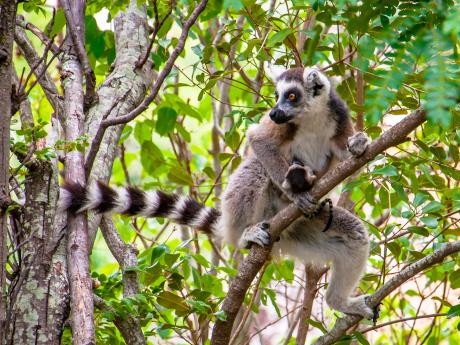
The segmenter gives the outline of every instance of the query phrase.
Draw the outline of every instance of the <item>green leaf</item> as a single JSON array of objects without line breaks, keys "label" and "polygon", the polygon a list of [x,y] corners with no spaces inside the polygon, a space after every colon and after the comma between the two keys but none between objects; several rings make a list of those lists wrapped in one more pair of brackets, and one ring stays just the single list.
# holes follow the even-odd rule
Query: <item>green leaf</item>
[{"label": "green leaf", "polygon": [[457,289],[460,288],[460,268],[449,274],[449,280],[451,284],[451,288],[453,289]]},{"label": "green leaf", "polygon": [[314,327],[318,329],[324,334],[326,334],[327,333],[327,329],[325,328],[321,322],[311,319],[309,319],[305,321],[307,323]]},{"label": "green leaf", "polygon": [[434,213],[444,208],[444,205],[437,201],[432,201],[426,205],[422,210],[423,213]]},{"label": "green leaf", "polygon": [[387,165],[381,168],[373,170],[371,173],[375,175],[392,176],[398,176],[398,171],[395,167],[390,165]]},{"label": "green leaf", "polygon": [[460,304],[459,304],[455,306],[451,307],[447,314],[447,318],[457,317],[460,316]]},{"label": "green leaf", "polygon": [[60,33],[66,23],[66,20],[65,15],[63,9],[59,8],[55,13],[54,22],[51,28],[49,35],[51,37],[53,37]]},{"label": "green leaf", "polygon": [[168,175],[169,180],[172,182],[179,183],[177,184],[188,186],[192,186],[194,183],[191,175],[181,167],[175,166],[170,169]]},{"label": "green leaf", "polygon": [[360,344],[366,345],[370,345],[370,344],[364,336],[363,334],[357,331],[356,331],[351,334],[357,339]]},{"label": "green leaf", "polygon": [[279,31],[269,38],[266,45],[268,47],[272,47],[276,44],[285,40],[289,34],[293,33],[294,32],[293,30],[289,28],[286,28]]},{"label": "green leaf", "polygon": [[429,217],[421,217],[420,220],[421,221],[429,228],[435,229],[437,227],[438,223],[438,222],[437,218]]},{"label": "green leaf", "polygon": [[234,9],[232,10],[238,11],[245,7],[244,6],[243,1],[239,0],[224,0],[223,5],[225,10],[226,9]]},{"label": "green leaf", "polygon": [[190,311],[190,309],[185,302],[183,298],[169,291],[163,291],[158,295],[157,299],[157,303],[158,303],[164,307],[169,309],[173,309],[180,312],[186,312]]},{"label": "green leaf", "polygon": [[411,226],[406,229],[409,231],[409,232],[417,234],[422,236],[427,237],[431,234],[430,233],[426,228],[418,226]]},{"label": "green leaf", "polygon": [[153,264],[158,261],[160,257],[169,252],[169,248],[166,245],[162,244],[156,247],[152,250],[150,263]]},{"label": "green leaf", "polygon": [[167,107],[163,107],[158,110],[158,117],[155,128],[157,133],[161,135],[165,135],[169,133],[174,130],[178,114],[177,113],[173,108]]}]

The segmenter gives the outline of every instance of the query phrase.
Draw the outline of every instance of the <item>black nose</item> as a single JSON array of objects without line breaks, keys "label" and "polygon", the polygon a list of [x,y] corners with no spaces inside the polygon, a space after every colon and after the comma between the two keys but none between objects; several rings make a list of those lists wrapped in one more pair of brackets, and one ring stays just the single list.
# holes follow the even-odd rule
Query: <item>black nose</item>
[{"label": "black nose", "polygon": [[281,124],[287,122],[288,120],[287,114],[282,110],[276,107],[274,108],[273,108],[269,114],[271,120],[278,124]]}]

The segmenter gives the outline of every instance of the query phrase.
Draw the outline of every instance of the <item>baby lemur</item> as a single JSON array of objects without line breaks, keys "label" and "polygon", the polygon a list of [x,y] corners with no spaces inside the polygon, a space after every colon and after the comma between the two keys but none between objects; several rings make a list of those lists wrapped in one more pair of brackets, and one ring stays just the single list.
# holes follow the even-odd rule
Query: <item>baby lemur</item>
[{"label": "baby lemur", "polygon": [[[88,188],[68,181],[61,190],[61,208],[76,213],[91,210],[149,217],[164,217],[201,230],[234,245],[245,247],[252,243],[263,246],[268,245],[271,240],[265,222],[293,201],[302,211],[308,208],[310,201],[303,192],[312,186],[316,178],[324,174],[335,160],[343,160],[351,154],[358,156],[366,150],[369,140],[363,133],[354,133],[348,110],[344,102],[339,98],[327,77],[315,68],[299,68],[287,69],[274,66],[268,68],[269,75],[275,84],[277,104],[257,125],[252,125],[247,132],[249,148],[244,160],[231,176],[222,198],[222,213],[213,208],[207,207],[188,197],[156,191],[144,192],[134,187],[112,188],[100,182],[93,183]],[[350,297],[365,269],[369,248],[368,235],[360,219],[343,208],[335,207],[332,220],[327,231],[322,231],[329,219],[329,210],[325,208],[312,218],[301,217],[291,224],[282,234],[274,249],[292,255],[304,261],[321,265],[327,263],[332,263],[332,274],[325,298],[329,306],[341,312],[360,315],[366,318],[372,318],[375,312],[365,304],[365,296]]]}]

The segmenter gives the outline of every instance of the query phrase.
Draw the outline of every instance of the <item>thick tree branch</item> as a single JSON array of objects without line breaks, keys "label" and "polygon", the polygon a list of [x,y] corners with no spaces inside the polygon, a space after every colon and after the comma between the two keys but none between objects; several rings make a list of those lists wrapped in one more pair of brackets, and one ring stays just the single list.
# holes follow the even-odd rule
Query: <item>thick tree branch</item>
[{"label": "thick tree branch", "polygon": [[[105,240],[111,252],[114,256],[122,269],[123,275],[123,296],[128,297],[138,293],[139,291],[139,284],[137,272],[129,269],[129,268],[137,265],[137,256],[138,252],[135,246],[127,244],[122,240],[110,216],[103,216],[101,223],[101,230]],[[146,343],[139,321],[133,317],[126,321],[120,318],[113,321],[122,334],[125,340],[128,345],[145,345]],[[96,300],[94,305],[97,305]]]},{"label": "thick tree branch", "polygon": [[11,104],[12,92],[12,55],[16,14],[16,3],[13,1],[1,1],[0,4],[0,344],[4,344],[6,331],[6,300],[5,296],[6,288],[6,266],[7,244],[7,209],[9,198],[9,167],[10,145],[10,126],[12,103]]},{"label": "thick tree branch", "polygon": [[186,40],[191,27],[196,21],[198,17],[204,10],[208,1],[209,0],[201,0],[200,4],[196,7],[188,19],[184,24],[177,45],[171,54],[162,70],[159,74],[149,94],[142,103],[126,115],[104,120],[101,125],[106,128],[109,126],[124,124],[134,119],[145,110],[156,97],[164,81],[171,71],[176,60],[183,50],[184,49]]},{"label": "thick tree branch", "polygon": [[[379,154],[390,147],[397,145],[405,141],[408,134],[425,121],[425,115],[424,111],[419,109],[388,130],[370,144],[366,152],[360,157],[352,157],[341,163],[334,169],[323,176],[314,186],[309,193],[311,199],[318,200],[325,195],[342,181],[374,158]],[[243,261],[240,265],[237,276],[233,280],[229,288],[228,294],[223,303],[222,308],[226,315],[226,321],[217,320],[214,326],[211,345],[227,345],[229,340],[233,325],[236,315],[242,304],[247,290],[250,286],[257,273],[269,257],[273,245],[263,248],[257,245],[253,245],[248,256]],[[278,238],[281,232],[302,214],[295,205],[290,205],[281,211],[274,217],[270,221],[270,234],[272,239]],[[312,205],[312,212],[314,209],[314,205]]]},{"label": "thick tree branch", "polygon": [[[149,39],[147,18],[145,6],[138,7],[137,0],[131,0],[125,11],[115,17],[114,22],[116,58],[113,64],[113,69],[109,76],[102,82],[97,91],[99,101],[89,108],[86,118],[85,129],[92,146],[88,152],[85,169],[90,180],[96,180],[108,181],[111,175],[112,167],[117,148],[117,143],[122,132],[124,126],[115,126],[108,128],[100,139],[95,137],[100,127],[101,122],[106,118],[119,116],[128,113],[138,105],[145,98],[146,91],[152,82],[151,62],[149,61],[140,69],[133,68],[147,47]],[[91,248],[102,215],[89,213],[89,245]]]},{"label": "thick tree branch", "polygon": [[85,106],[87,107],[95,101],[96,95],[95,90],[96,78],[89,62],[84,43],[85,32],[84,21],[84,17],[85,1],[72,2],[68,0],[61,0],[61,4],[64,10],[68,27],[67,31],[70,35],[74,44],[73,46],[77,55],[84,72],[86,83]]},{"label": "thick tree branch", "polygon": [[[369,296],[368,303],[371,307],[375,307],[388,295],[408,280],[424,270],[443,261],[448,256],[460,251],[460,240],[454,242],[448,243],[442,248],[438,250],[410,265],[401,271],[381,287],[373,294]],[[350,328],[356,324],[362,319],[358,316],[347,316],[337,320],[333,329],[326,334],[320,337],[313,345],[327,345],[332,344],[340,338]]]},{"label": "thick tree branch", "polygon": [[[86,216],[82,214],[74,216],[69,213],[68,217],[67,248],[67,254],[68,272],[70,285],[71,307],[72,316],[71,321],[73,340],[74,345],[84,345],[95,344],[94,307],[92,297],[92,282],[89,271],[88,225]],[[76,142],[83,134],[85,116],[84,111],[85,98],[83,92],[83,85],[82,56],[76,57],[75,46],[79,47],[79,41],[82,45],[84,34],[83,21],[85,8],[84,1],[75,1],[67,14],[67,21],[71,20],[74,24],[78,23],[79,27],[68,25],[68,29],[73,36],[74,44],[67,40],[66,45],[66,53],[62,59],[63,77],[65,125],[64,125],[65,139],[69,142]],[[84,157],[82,152],[76,150],[65,153],[65,180],[85,184],[86,180],[84,170]]]}]

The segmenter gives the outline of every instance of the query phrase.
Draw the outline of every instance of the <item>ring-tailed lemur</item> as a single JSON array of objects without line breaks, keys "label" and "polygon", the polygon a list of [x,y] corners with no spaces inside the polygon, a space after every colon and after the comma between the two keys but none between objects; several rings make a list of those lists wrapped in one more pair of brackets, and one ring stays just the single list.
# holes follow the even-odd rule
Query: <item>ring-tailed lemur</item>
[{"label": "ring-tailed lemur", "polygon": [[[262,118],[260,124],[251,126],[247,133],[250,148],[244,160],[231,176],[222,198],[222,213],[212,208],[203,206],[189,197],[155,191],[144,192],[134,187],[120,188],[111,188],[99,181],[88,188],[69,182],[64,185],[61,192],[61,209],[66,209],[74,213],[91,210],[149,217],[165,217],[222,238],[229,243],[246,248],[251,242],[263,246],[271,242],[266,221],[292,201],[301,209],[306,209],[311,201],[302,192],[310,187],[316,178],[328,170],[333,159],[344,160],[351,153],[358,156],[365,151],[369,140],[363,133],[353,134],[353,128],[346,105],[336,94],[328,79],[317,69],[306,68],[284,69],[271,66],[269,73],[276,86],[277,103],[270,113]],[[360,219],[343,208],[335,207],[333,219],[327,232],[322,232],[329,219],[329,210],[323,209],[312,219],[300,218],[291,224],[282,234],[275,248],[308,262],[321,264],[332,263],[332,275],[325,299],[331,307],[345,313],[356,314],[373,319],[375,312],[365,304],[365,296],[350,297],[365,269],[369,248],[367,232]]]}]

